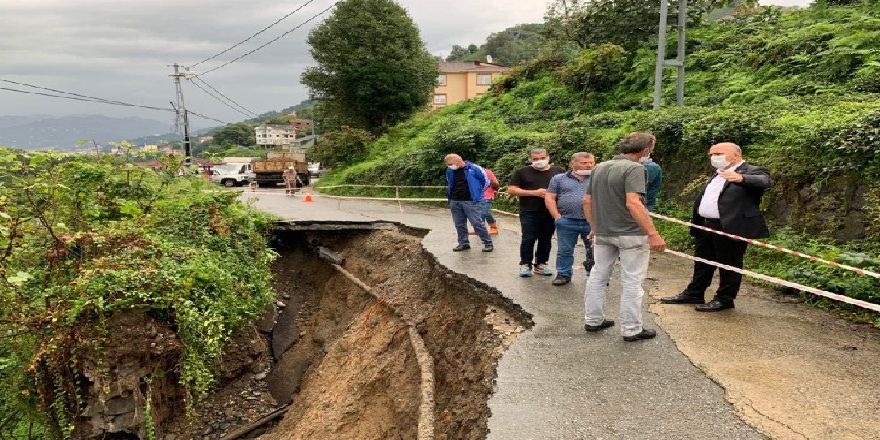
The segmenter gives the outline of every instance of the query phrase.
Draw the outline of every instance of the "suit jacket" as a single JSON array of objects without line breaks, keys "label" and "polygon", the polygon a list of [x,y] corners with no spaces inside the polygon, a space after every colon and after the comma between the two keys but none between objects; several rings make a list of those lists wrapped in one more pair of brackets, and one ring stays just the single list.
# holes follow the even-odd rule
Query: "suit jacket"
[{"label": "suit jacket", "polygon": [[[724,185],[718,200],[721,226],[722,231],[747,238],[760,238],[769,237],[769,231],[760,209],[760,204],[763,194],[771,185],[770,173],[767,168],[743,163],[733,171],[743,175],[743,181],[736,183],[727,181]],[[703,226],[706,220],[698,214],[698,209],[706,188],[704,187],[694,205],[692,217],[692,223]],[[695,236],[703,231],[691,227],[691,235]]]}]

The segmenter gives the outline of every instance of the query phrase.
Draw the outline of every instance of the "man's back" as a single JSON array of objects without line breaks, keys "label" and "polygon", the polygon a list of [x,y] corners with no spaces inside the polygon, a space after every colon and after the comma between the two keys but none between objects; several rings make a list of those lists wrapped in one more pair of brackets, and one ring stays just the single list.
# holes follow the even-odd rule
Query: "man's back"
[{"label": "man's back", "polygon": [[626,206],[626,192],[638,193],[644,198],[646,187],[645,169],[641,164],[621,155],[600,164],[593,170],[592,177],[587,192],[592,198],[593,213],[596,224],[592,225],[596,235],[645,235],[644,231],[635,221]]}]

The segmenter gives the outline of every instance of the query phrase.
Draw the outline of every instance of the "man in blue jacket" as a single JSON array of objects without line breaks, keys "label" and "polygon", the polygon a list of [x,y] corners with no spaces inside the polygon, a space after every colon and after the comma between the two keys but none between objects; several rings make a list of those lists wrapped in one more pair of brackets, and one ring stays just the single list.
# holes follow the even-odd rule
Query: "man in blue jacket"
[{"label": "man in blue jacket", "polygon": [[493,242],[482,220],[481,211],[481,204],[484,192],[490,183],[484,169],[474,163],[463,161],[458,154],[448,154],[444,159],[446,166],[447,196],[457,234],[458,245],[452,250],[458,252],[470,249],[467,222],[468,220],[484,244],[483,252],[493,252]]}]

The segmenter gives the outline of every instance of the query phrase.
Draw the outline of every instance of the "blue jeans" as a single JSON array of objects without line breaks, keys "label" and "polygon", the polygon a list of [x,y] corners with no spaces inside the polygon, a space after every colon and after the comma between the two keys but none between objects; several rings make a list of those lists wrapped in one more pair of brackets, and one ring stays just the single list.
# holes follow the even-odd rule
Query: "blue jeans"
[{"label": "blue jeans", "polygon": [[[555,228],[554,219],[547,210],[540,211],[522,211],[519,213],[521,226],[522,236],[520,248],[520,265],[542,265],[548,262],[552,245],[551,242]],[[535,245],[537,242],[537,250]]]},{"label": "blue jeans", "polygon": [[467,223],[469,220],[476,232],[482,241],[484,245],[492,245],[492,240],[482,219],[480,209],[481,202],[463,201],[450,201],[449,204],[451,211],[453,220],[457,234],[457,241],[459,245],[465,245],[469,244]]},{"label": "blue jeans", "polygon": [[494,199],[484,199],[481,203],[481,211],[482,219],[486,222],[490,224],[497,223],[491,211],[494,203]]},{"label": "blue jeans", "polygon": [[574,250],[579,237],[581,238],[586,248],[587,254],[587,260],[592,260],[592,248],[588,236],[591,230],[589,223],[583,219],[579,219],[562,217],[555,221],[557,240],[556,270],[558,275],[571,278],[573,274]]}]

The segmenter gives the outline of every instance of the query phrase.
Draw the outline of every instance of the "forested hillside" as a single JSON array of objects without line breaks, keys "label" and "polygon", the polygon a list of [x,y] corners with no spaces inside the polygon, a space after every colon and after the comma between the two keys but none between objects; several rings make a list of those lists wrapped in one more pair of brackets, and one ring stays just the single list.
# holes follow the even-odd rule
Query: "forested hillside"
[{"label": "forested hillside", "polygon": [[[849,6],[814,5],[808,9],[784,12],[773,8],[738,9],[733,17],[689,31],[685,108],[675,108],[674,68],[666,71],[663,110],[651,111],[656,42],[646,41],[628,50],[614,43],[593,44],[565,55],[544,55],[517,67],[482,98],[418,116],[391,129],[361,153],[352,155],[322,185],[337,183],[431,185],[443,184],[443,154],[454,152],[494,170],[503,183],[515,168],[524,165],[529,148],[546,147],[559,165],[566,165],[569,153],[586,149],[604,160],[613,154],[616,142],[628,131],[647,130],[659,137],[654,159],[665,169],[660,211],[685,216],[696,187],[710,171],[705,151],[714,143],[727,140],[741,144],[748,161],[770,167],[775,184],[765,199],[765,209],[775,224],[776,240],[808,251],[823,252],[876,269],[880,263],[863,252],[877,256],[880,216],[880,98],[880,3],[868,1]],[[828,272],[767,255],[764,262],[777,265],[776,272],[835,288]],[[877,300],[877,284],[861,279],[848,281],[847,293]],[[675,244],[686,245],[685,232],[671,232]],[[673,57],[677,43],[673,37],[668,50]]]}]

